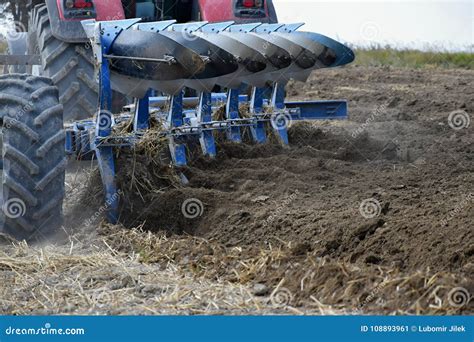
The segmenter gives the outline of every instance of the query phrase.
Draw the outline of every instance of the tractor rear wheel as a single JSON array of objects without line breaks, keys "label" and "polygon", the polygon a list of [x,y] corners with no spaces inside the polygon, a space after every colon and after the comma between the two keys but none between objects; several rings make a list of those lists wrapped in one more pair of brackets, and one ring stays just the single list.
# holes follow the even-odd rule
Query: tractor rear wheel
[{"label": "tractor rear wheel", "polygon": [[269,22],[272,23],[278,23],[278,19],[275,7],[272,0],[267,0],[267,3],[269,15]]},{"label": "tractor rear wheel", "polygon": [[59,230],[62,224],[62,204],[64,196],[64,188],[66,161],[65,150],[65,136],[63,126],[63,108],[59,101],[58,90],[50,79],[23,74],[0,75],[0,109],[3,166],[2,175],[2,186],[0,193],[0,232],[20,240],[41,241],[50,237]]},{"label": "tractor rear wheel", "polygon": [[88,45],[69,43],[59,40],[53,36],[47,6],[45,5],[36,5],[30,14],[28,45],[29,54],[40,54],[42,57],[42,66],[33,67],[32,74],[39,76],[43,76],[51,78],[59,90],[60,100],[64,107],[65,120],[70,121],[83,119],[92,117],[97,110],[98,96],[99,89],[94,74],[94,64],[92,50]]}]

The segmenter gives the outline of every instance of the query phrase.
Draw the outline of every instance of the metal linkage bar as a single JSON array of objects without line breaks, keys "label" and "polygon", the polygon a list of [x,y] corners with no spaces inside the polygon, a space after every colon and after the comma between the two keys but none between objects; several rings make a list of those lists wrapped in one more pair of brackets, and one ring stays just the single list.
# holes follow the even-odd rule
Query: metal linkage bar
[{"label": "metal linkage bar", "polygon": [[[170,154],[174,165],[179,167],[187,164],[186,144],[189,140],[198,141],[204,154],[214,158],[217,154],[214,131],[225,132],[231,142],[242,143],[242,128],[248,127],[256,144],[267,142],[266,128],[271,125],[283,146],[289,145],[288,128],[291,122],[300,120],[343,119],[347,117],[347,101],[285,102],[285,86],[289,79],[306,80],[314,69],[342,65],[353,61],[352,51],[341,44],[321,35],[297,31],[301,24],[286,25],[253,23],[245,25],[236,25],[232,22],[211,24],[204,22],[177,25],[174,20],[151,23],[139,23],[139,19],[106,22],[82,21],[84,28],[91,41],[98,68],[100,88],[99,110],[95,123],[78,123],[67,132],[66,148],[69,153],[80,151],[94,151],[97,157],[105,190],[108,221],[117,223],[119,199],[115,176],[114,148],[132,146],[138,142],[150,125],[150,111],[164,122],[160,135],[168,140]],[[128,106],[131,113],[116,120],[133,120],[134,134],[129,136],[111,136],[115,118],[111,112],[112,94],[111,77],[121,91],[137,98],[133,105]],[[219,103],[226,103],[225,118],[216,122],[213,117]],[[189,87],[200,93],[200,97],[184,98],[183,87]],[[243,101],[250,105],[250,117],[241,117],[239,108]],[[227,93],[213,94],[209,92],[217,85],[229,89]],[[149,49],[134,49],[134,38],[144,47],[153,46]],[[252,96],[241,95],[248,86],[252,86]],[[158,91],[172,96],[151,97]],[[110,66],[111,60],[115,60],[112,72]]]},{"label": "metal linkage bar", "polygon": [[[197,119],[198,123],[200,123],[204,126],[208,123],[212,122],[212,93],[203,92],[200,96],[199,107],[198,106]],[[212,158],[217,155],[216,147],[214,138],[212,130],[203,130],[200,136],[200,143],[204,154]]]},{"label": "metal linkage bar", "polygon": [[0,55],[0,65],[41,65],[42,63],[41,56],[39,55]]},{"label": "metal linkage bar", "polygon": [[[150,97],[150,106],[155,107],[164,107],[169,101],[169,97],[165,96],[161,96],[157,97]],[[199,105],[200,97],[184,97],[183,100],[183,107],[188,108],[193,108]],[[211,98],[212,106],[213,106],[219,103],[225,103],[227,100],[227,93],[212,93]],[[242,103],[248,102],[248,95],[239,95],[239,102]],[[133,108],[134,104],[126,107],[127,108]]]},{"label": "metal linkage bar", "polygon": [[[183,90],[177,95],[173,95],[171,99],[171,103],[167,121],[168,128],[171,130],[175,129],[179,129],[183,126],[184,122],[183,117]],[[186,155],[186,150],[185,146],[182,142],[178,141],[176,136],[173,134],[169,134],[169,147],[173,162],[177,166],[184,166],[187,164]]]},{"label": "metal linkage bar", "polygon": [[347,101],[343,100],[328,100],[324,101],[320,101],[298,102],[286,102],[285,104],[286,108],[290,110],[297,109],[297,114],[292,114],[291,117],[292,120],[331,120],[335,119],[340,120],[347,119],[348,115],[348,106]]},{"label": "metal linkage bar", "polygon": [[109,55],[105,55],[102,57],[109,59],[117,59],[128,60],[146,62],[164,63],[169,65],[176,64],[177,62],[176,58],[175,58],[171,56],[165,56],[166,58],[161,59],[153,58],[133,57],[125,56]]},{"label": "metal linkage bar", "polygon": [[[250,104],[250,113],[257,117],[258,115],[263,113],[264,96],[266,88],[253,87],[252,92],[252,96]],[[261,120],[257,120],[255,126],[251,127],[252,136],[257,143],[265,143],[266,141],[265,123]]]},{"label": "metal linkage bar", "polygon": [[110,53],[110,50],[115,40],[123,30],[127,29],[137,22],[137,20],[126,20],[115,23],[111,22],[99,22],[89,21],[83,23],[84,28],[93,37],[93,48],[98,60],[99,70],[99,112],[96,119],[96,140],[92,146],[95,151],[98,162],[105,193],[105,203],[107,207],[107,218],[109,222],[114,224],[118,222],[119,194],[116,183],[115,160],[112,146],[107,146],[100,143],[102,138],[106,138],[110,136],[114,122],[113,114],[111,113],[112,105],[112,95],[110,67],[109,60],[103,56]]},{"label": "metal linkage bar", "polygon": [[150,110],[150,96],[152,91],[150,89],[145,96],[141,99],[135,99],[135,104],[134,127],[134,133],[141,130],[145,130],[149,128]]},{"label": "metal linkage bar", "polygon": [[[236,89],[229,89],[228,94],[226,109],[226,119],[231,120],[240,119],[239,110],[239,101],[240,89],[238,88]],[[227,135],[229,140],[239,143],[242,142],[240,128],[235,126],[231,126],[228,130]]]},{"label": "metal linkage bar", "polygon": [[272,125],[277,134],[279,138],[281,143],[286,146],[289,145],[288,134],[289,119],[287,114],[285,112],[285,85],[280,83],[275,83],[274,85],[271,102],[271,106],[278,114],[272,120]]}]

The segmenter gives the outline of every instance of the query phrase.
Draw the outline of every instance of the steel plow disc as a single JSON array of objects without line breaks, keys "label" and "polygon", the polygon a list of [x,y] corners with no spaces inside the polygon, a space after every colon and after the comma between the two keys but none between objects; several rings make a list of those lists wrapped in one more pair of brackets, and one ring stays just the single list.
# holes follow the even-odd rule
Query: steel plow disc
[{"label": "steel plow disc", "polygon": [[215,23],[197,22],[186,24],[177,24],[174,20],[152,23],[137,23],[119,33],[112,45],[109,54],[104,57],[110,60],[114,88],[134,95],[146,93],[148,87],[172,94],[177,94],[184,86],[209,93],[215,85],[231,88],[237,88],[243,83],[256,87],[262,87],[271,82],[285,83],[292,79],[304,81],[308,78],[312,70],[344,65],[353,61],[354,55],[351,49],[332,39],[316,33],[297,31],[302,24],[266,24],[256,23],[236,25],[232,22]]},{"label": "steel plow disc", "polygon": [[125,30],[116,39],[111,49],[111,68],[112,70],[124,75],[142,79],[155,80],[174,80],[178,79],[189,78],[204,71],[206,66],[204,61],[198,53],[158,33],[133,30]]}]

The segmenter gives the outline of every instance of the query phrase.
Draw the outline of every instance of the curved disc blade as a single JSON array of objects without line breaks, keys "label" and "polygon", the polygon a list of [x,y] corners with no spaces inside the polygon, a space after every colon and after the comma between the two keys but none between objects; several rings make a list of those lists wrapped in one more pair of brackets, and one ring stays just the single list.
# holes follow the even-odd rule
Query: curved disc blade
[{"label": "curved disc blade", "polygon": [[353,62],[355,58],[354,52],[350,48],[343,44],[333,39],[323,35],[317,33],[307,32],[297,32],[293,33],[305,38],[326,46],[330,49],[334,51],[336,55],[336,61],[330,67],[341,66]]},{"label": "curved disc blade", "polygon": [[[172,80],[192,77],[205,69],[205,63],[199,54],[158,33],[133,30],[128,30],[122,32],[117,38],[111,48],[111,54],[117,56],[131,57],[132,60],[126,59],[113,59],[111,63],[111,69],[124,75],[151,80]],[[170,57],[175,59],[176,63],[133,60],[133,58],[146,58],[163,60]]]},{"label": "curved disc blade", "polygon": [[274,34],[278,36],[291,41],[309,50],[318,57],[318,61],[324,65],[321,67],[333,67],[351,63],[354,59],[354,54],[351,49],[340,43],[328,37],[319,34],[307,32],[297,32],[287,33],[275,32]]},{"label": "curved disc blade", "polygon": [[194,79],[200,79],[213,78],[229,74],[235,72],[238,68],[238,64],[236,58],[231,54],[208,41],[190,33],[177,32],[171,31],[163,31],[159,33],[169,38],[188,49],[192,50],[201,56],[206,57],[207,61],[203,71],[190,77]]},{"label": "curved disc blade", "polygon": [[274,34],[267,34],[266,39],[272,42],[272,43],[289,52],[290,55],[295,64],[297,64],[300,68],[304,69],[313,68],[317,60],[317,56],[310,51],[306,48],[296,43],[281,36]]},{"label": "curved disc blade", "polygon": [[217,46],[226,51],[234,56],[238,59],[239,64],[243,64],[250,73],[259,72],[263,70],[267,67],[267,60],[262,54],[246,45],[236,40],[219,33],[195,32],[196,35],[205,40]]},{"label": "curved disc blade", "polygon": [[220,34],[224,35],[249,47],[265,57],[269,63],[269,65],[277,69],[287,68],[291,63],[291,58],[290,53],[286,50],[274,44],[270,41],[265,38],[269,35],[262,35],[253,33],[229,32],[225,31]]}]

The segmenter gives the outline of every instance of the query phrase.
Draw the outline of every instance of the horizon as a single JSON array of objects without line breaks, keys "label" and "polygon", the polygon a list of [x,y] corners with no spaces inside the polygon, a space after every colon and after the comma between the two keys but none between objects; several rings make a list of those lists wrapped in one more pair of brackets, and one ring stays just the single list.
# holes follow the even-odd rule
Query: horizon
[{"label": "horizon", "polygon": [[468,52],[472,53],[474,45],[474,2],[463,0],[452,0],[438,1],[422,0],[380,1],[368,0],[364,1],[346,0],[327,1],[313,0],[274,0],[275,7],[280,21],[285,23],[302,22],[307,24],[301,29],[316,32],[357,47],[369,47],[373,45],[389,45],[393,48],[437,51]]},{"label": "horizon", "polygon": [[[368,0],[364,1],[348,0],[337,0],[333,1],[321,0],[273,0],[279,21],[285,23],[305,22],[301,30],[313,31],[328,36],[357,48],[382,48],[389,47],[394,49],[445,52],[474,52],[474,2],[465,0],[446,0],[442,1],[430,0],[389,0],[385,1]],[[0,29],[0,39],[5,39],[7,28],[5,19],[0,21],[2,25]]]}]

